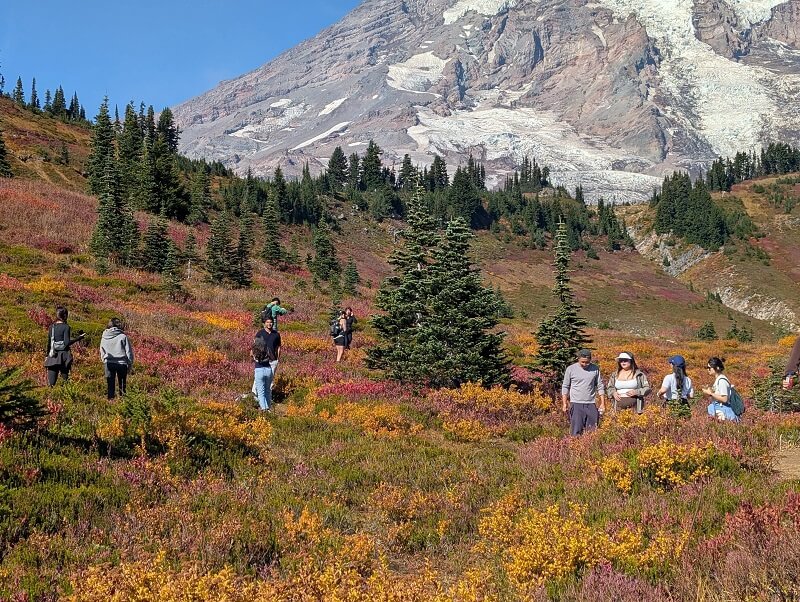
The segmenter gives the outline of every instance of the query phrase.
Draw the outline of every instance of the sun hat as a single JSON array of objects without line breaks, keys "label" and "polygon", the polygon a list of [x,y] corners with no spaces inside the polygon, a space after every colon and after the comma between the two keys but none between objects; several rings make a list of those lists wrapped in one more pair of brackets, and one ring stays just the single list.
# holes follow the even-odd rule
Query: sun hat
[{"label": "sun hat", "polygon": [[679,355],[675,355],[675,356],[670,357],[668,361],[671,365],[676,366],[681,366],[685,365],[685,360],[683,356]]},{"label": "sun hat", "polygon": [[619,360],[625,359],[628,360],[633,360],[633,358],[630,354],[626,352],[623,352],[618,355],[616,359]]}]

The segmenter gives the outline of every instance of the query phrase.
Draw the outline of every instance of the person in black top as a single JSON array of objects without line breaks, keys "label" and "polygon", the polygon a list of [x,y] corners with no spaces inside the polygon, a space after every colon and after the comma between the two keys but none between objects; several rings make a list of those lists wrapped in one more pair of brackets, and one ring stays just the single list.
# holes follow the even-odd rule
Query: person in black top
[{"label": "person in black top", "polygon": [[[268,409],[271,402],[271,392],[280,357],[281,347],[281,336],[274,328],[274,322],[269,312],[264,312],[263,319],[263,328],[256,333],[254,344],[258,346],[259,350],[263,349],[263,353],[256,361],[256,372],[254,381],[253,392],[259,400],[259,405],[264,409]],[[258,388],[263,384],[266,388],[263,399]],[[259,371],[258,368],[266,368],[269,367],[269,375],[263,370]]]},{"label": "person in black top", "polygon": [[346,325],[345,334],[345,349],[349,350],[351,346],[353,334],[353,327],[357,320],[355,316],[351,307],[347,307],[345,310],[345,321]]},{"label": "person in black top", "polygon": [[80,332],[76,338],[72,340],[70,327],[67,323],[68,311],[64,306],[57,306],[56,311],[56,320],[48,330],[45,365],[47,373],[48,386],[52,387],[56,384],[59,373],[63,380],[67,382],[73,359],[71,346],[85,338],[85,333]]}]

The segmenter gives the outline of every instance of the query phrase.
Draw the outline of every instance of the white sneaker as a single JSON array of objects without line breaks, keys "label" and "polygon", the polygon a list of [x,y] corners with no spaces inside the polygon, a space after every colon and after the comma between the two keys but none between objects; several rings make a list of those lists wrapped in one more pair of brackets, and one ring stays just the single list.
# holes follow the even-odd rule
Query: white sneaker
[{"label": "white sneaker", "polygon": [[725,416],[722,410],[718,409],[715,411],[715,415],[718,421],[725,421]]}]

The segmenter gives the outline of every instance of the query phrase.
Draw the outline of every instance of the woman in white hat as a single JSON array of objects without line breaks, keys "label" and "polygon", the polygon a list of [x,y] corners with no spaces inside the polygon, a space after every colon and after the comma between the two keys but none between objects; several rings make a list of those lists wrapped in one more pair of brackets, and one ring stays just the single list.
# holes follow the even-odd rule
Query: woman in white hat
[{"label": "woman in white hat", "polygon": [[612,374],[606,387],[608,395],[613,401],[614,410],[620,410],[636,408],[637,413],[642,413],[644,406],[644,397],[652,391],[646,375],[638,367],[632,354],[628,352],[621,352],[617,358],[617,368]]}]

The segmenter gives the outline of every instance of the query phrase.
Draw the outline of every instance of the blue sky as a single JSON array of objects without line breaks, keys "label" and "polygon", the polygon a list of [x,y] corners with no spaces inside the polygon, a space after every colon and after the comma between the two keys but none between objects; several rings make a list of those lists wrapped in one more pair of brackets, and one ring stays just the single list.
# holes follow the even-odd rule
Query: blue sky
[{"label": "blue sky", "polygon": [[6,79],[5,92],[12,91],[18,76],[22,77],[26,95],[30,93],[31,78],[36,77],[39,97],[44,98],[44,91],[62,85],[68,100],[75,90],[89,117],[93,118],[104,94],[122,110],[128,101],[143,101],[159,110],[195,96],[215,86],[219,81],[232,78],[255,68],[338,20],[359,4],[361,0],[193,0],[140,0],[136,2],[102,2],[91,0],[72,2],[0,0],[0,71]]}]

